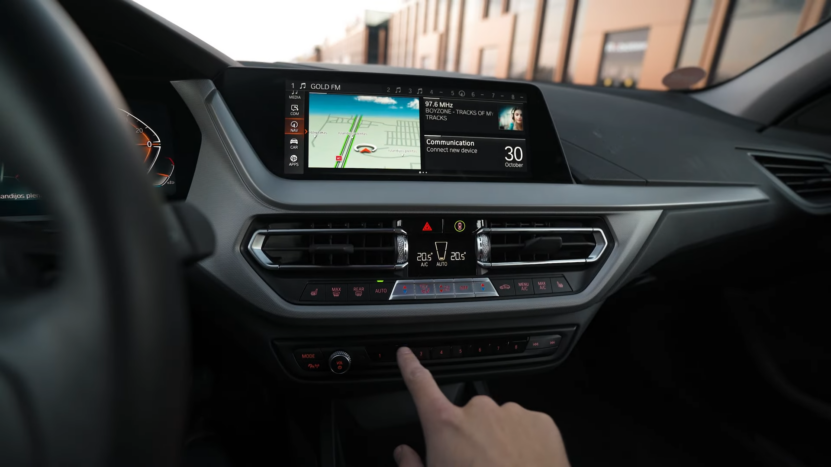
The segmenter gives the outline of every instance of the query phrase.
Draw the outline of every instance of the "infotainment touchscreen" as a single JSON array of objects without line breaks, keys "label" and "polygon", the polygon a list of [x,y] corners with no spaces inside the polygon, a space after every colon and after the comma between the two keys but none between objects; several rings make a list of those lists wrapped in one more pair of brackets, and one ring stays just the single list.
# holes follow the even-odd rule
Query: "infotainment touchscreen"
[{"label": "infotainment touchscreen", "polygon": [[270,171],[283,178],[305,180],[406,180],[574,183],[548,105],[555,105],[556,94],[545,96],[542,89],[533,83],[435,75],[425,71],[411,74],[348,72],[307,68],[259,68],[246,66],[228,68],[216,80],[218,88],[255,152]]},{"label": "infotainment touchscreen", "polygon": [[286,80],[285,148],[285,174],[300,174],[317,171],[332,173],[339,170],[354,171],[394,171],[413,174],[484,173],[524,176],[528,174],[530,162],[535,156],[527,144],[529,114],[526,110],[527,96],[521,92],[382,85]]}]

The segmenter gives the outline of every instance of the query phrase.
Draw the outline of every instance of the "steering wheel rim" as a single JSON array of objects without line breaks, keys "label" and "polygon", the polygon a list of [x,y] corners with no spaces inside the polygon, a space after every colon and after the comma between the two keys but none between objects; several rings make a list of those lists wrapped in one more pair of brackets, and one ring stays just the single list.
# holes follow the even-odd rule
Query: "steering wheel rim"
[{"label": "steering wheel rim", "polygon": [[57,3],[45,0],[13,0],[5,4],[0,23],[0,137],[4,147],[2,158],[30,176],[32,183],[41,192],[49,212],[53,213],[62,234],[61,277],[57,284],[36,294],[0,295],[0,414],[0,465],[169,465],[178,464],[187,377],[187,324],[184,310],[182,275],[168,240],[159,200],[143,174],[138,157],[128,157],[135,149],[117,108],[127,108],[107,72],[77,28]]}]

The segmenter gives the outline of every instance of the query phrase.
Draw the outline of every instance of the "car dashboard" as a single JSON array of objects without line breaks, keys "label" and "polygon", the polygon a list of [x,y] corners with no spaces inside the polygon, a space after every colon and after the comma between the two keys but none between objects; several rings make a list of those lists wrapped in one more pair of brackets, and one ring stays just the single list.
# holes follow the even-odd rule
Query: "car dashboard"
[{"label": "car dashboard", "polygon": [[[541,371],[555,367],[567,359],[603,303],[620,290],[640,280],[652,267],[682,252],[780,226],[795,218],[828,213],[830,201],[786,184],[776,166],[829,164],[826,154],[764,135],[757,124],[719,112],[684,93],[656,93],[486,79],[454,74],[368,66],[233,63],[210,75],[178,71],[139,76],[127,65],[143,55],[90,35],[128,102],[124,125],[135,135],[149,180],[169,202],[187,201],[206,216],[216,236],[215,253],[189,269],[192,309],[210,316],[275,377],[301,384],[350,384],[398,380],[394,349],[409,345],[439,380],[458,380]],[[3,216],[24,220],[43,211],[38,201],[0,201]],[[3,193],[27,193],[19,179],[4,177]]]}]

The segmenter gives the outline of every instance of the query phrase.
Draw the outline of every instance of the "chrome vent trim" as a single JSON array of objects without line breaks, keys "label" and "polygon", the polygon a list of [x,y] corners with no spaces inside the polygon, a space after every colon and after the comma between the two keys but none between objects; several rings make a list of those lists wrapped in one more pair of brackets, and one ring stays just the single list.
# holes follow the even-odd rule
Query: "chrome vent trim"
[{"label": "chrome vent trim", "polygon": [[[485,268],[499,268],[520,267],[590,263],[594,262],[601,258],[608,245],[607,238],[603,229],[592,227],[559,228],[555,227],[516,227],[498,228],[482,227],[476,231],[478,250],[477,264]],[[564,234],[573,233],[592,234],[595,241],[595,247],[587,257],[583,259],[553,260],[541,261],[505,262],[490,262],[490,255],[491,247],[489,233],[507,234],[514,233],[559,233]]]},{"label": "chrome vent trim", "polygon": [[[275,270],[349,270],[353,271],[358,270],[378,271],[403,269],[407,267],[408,244],[406,231],[398,227],[392,228],[357,228],[335,229],[261,229],[254,232],[248,244],[248,250],[258,263],[265,268]],[[274,262],[264,251],[265,242],[270,236],[283,235],[319,235],[322,234],[342,234],[346,235],[357,234],[388,234],[395,235],[396,263],[387,265],[298,265],[294,264],[282,265]]]}]

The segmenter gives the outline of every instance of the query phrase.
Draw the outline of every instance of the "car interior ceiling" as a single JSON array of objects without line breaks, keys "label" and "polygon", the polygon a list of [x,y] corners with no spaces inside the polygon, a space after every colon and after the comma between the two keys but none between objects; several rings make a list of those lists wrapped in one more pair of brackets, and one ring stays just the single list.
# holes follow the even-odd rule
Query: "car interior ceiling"
[{"label": "car interior ceiling", "polygon": [[[831,466],[831,344],[828,284],[831,278],[831,41],[831,22],[804,36],[818,44],[799,53],[805,65],[785,71],[780,65],[800,40],[725,85],[742,93],[711,89],[668,93],[481,78],[468,75],[356,65],[237,62],[145,8],[123,0],[11,2],[0,29],[1,138],[11,141],[4,171],[27,173],[45,202],[0,201],[0,319],[0,414],[0,465],[154,465],[219,466],[268,465],[331,467],[396,465],[391,452],[404,442],[424,455],[424,438],[414,406],[394,362],[397,347],[411,347],[457,406],[480,394],[550,415],[560,427],[572,465],[700,466],[709,465]],[[389,150],[421,160],[417,170],[348,169],[371,155],[381,157]],[[157,188],[151,190],[133,162],[99,162],[103,155],[137,143]],[[349,99],[352,119],[315,120],[344,104]],[[372,114],[373,102],[410,102],[384,114]],[[469,151],[478,151],[477,167],[470,167]]]}]

